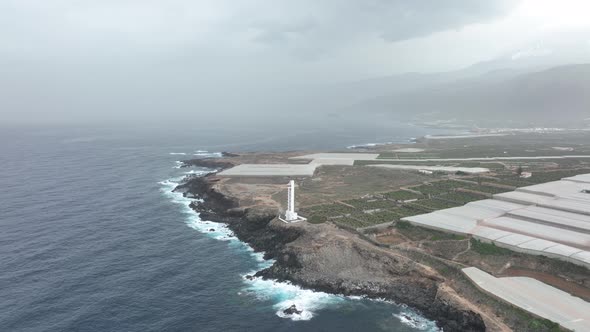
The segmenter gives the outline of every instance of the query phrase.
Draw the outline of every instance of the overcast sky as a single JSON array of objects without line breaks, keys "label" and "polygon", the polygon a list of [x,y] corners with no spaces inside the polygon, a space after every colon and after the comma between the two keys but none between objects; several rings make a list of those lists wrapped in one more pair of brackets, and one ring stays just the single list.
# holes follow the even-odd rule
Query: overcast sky
[{"label": "overcast sky", "polygon": [[[218,112],[227,114],[280,105],[274,100],[291,90],[313,90],[314,86],[407,72],[429,72],[453,70],[506,55],[531,56],[548,51],[535,43],[555,33],[565,31],[584,31],[590,27],[590,0],[362,0],[323,0],[272,1],[252,0],[2,0],[0,4],[0,114],[5,122],[95,122],[137,118],[162,119],[171,115],[196,116]],[[590,38],[582,38],[580,48],[590,50]]]}]

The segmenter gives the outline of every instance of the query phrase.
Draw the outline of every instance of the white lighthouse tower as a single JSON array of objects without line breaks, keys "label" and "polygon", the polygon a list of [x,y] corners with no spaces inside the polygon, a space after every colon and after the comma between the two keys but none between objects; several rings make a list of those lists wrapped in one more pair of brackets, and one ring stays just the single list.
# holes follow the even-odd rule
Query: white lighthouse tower
[{"label": "white lighthouse tower", "polygon": [[305,218],[298,216],[298,215],[295,211],[295,184],[293,180],[290,180],[288,186],[287,209],[285,213],[285,218],[279,218],[282,220],[286,222],[295,222],[303,220],[307,220]]}]

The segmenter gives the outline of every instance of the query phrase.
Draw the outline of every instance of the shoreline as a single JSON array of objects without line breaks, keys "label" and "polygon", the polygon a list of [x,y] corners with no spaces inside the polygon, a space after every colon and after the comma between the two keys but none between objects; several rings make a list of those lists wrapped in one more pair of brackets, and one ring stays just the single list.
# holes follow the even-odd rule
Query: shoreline
[{"label": "shoreline", "polygon": [[[213,172],[203,176],[189,176],[173,190],[181,193],[186,197],[197,198],[202,201],[190,203],[190,208],[200,215],[202,219],[226,224],[238,239],[252,247],[257,252],[264,252],[264,259],[273,259],[274,263],[270,267],[257,272],[250,278],[261,277],[267,280],[286,281],[306,289],[344,296],[361,296],[372,299],[392,301],[396,303],[403,303],[427,318],[435,321],[438,327],[448,331],[485,331],[485,326],[480,315],[464,308],[460,308],[438,296],[440,279],[422,266],[412,267],[412,260],[382,252],[375,246],[350,234],[345,234],[353,240],[338,240],[344,231],[333,226],[306,224],[285,224],[276,219],[276,211],[253,208],[241,208],[237,199],[227,196],[214,188],[218,180]],[[341,277],[333,271],[324,271],[318,268],[318,262],[333,258],[320,250],[308,250],[310,244],[321,240],[314,236],[321,233],[330,239],[324,247],[344,252],[348,257],[356,257],[367,262],[361,271],[370,277],[365,278]],[[185,165],[212,168],[218,170],[233,166],[232,162],[222,162],[196,158]],[[351,262],[344,262],[342,266],[335,266],[333,270],[352,268]],[[385,265],[388,275],[381,273]]]}]

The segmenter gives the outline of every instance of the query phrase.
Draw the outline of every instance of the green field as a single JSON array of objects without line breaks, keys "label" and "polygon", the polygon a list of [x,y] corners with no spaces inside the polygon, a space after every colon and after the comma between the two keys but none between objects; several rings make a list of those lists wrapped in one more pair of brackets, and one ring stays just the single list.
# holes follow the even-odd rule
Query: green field
[{"label": "green field", "polygon": [[[579,169],[575,170],[568,170],[541,172],[533,173],[533,177],[524,180],[514,174],[500,174],[493,177],[470,178],[471,182],[467,181],[447,180],[437,181],[410,188],[423,194],[423,195],[404,190],[393,191],[367,198],[358,198],[346,200],[341,203],[335,203],[312,206],[300,210],[301,215],[307,217],[310,222],[319,223],[330,221],[346,226],[356,228],[397,221],[405,217],[431,212],[437,210],[455,207],[474,201],[489,198],[484,194],[495,194],[510,191],[510,188],[503,188],[485,184],[486,182],[514,186],[522,186],[551,181],[578,174],[590,173],[590,169]],[[482,245],[481,250],[494,249]],[[404,201],[416,199],[415,201],[404,203]],[[469,190],[474,192],[465,192],[460,190]]]},{"label": "green field", "polygon": [[425,196],[421,195],[408,191],[403,190],[400,190],[396,191],[390,192],[383,194],[385,198],[398,201],[402,201],[414,199],[419,199],[424,197]]},{"label": "green field", "polygon": [[396,206],[396,203],[388,200],[378,199],[369,200],[361,199],[353,199],[351,200],[342,201],[345,203],[353,206],[358,209],[362,210],[366,210],[385,209],[391,208]]},{"label": "green field", "polygon": [[458,206],[463,204],[457,202],[440,200],[435,198],[431,199],[426,199],[407,204],[408,205],[414,207],[421,208],[425,208],[431,210],[437,210],[449,208]]},{"label": "green field", "polygon": [[475,193],[457,192],[452,192],[454,193],[450,193],[436,197],[436,199],[450,201],[455,202],[461,204],[465,204],[474,201],[486,199],[487,197],[483,195],[473,194]]}]

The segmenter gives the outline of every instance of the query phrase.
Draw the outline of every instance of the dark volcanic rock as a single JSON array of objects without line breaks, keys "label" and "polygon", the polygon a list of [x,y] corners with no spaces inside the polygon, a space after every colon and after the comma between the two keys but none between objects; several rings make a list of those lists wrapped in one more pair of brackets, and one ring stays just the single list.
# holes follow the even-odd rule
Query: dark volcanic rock
[{"label": "dark volcanic rock", "polygon": [[446,302],[439,299],[436,299],[428,308],[423,310],[428,316],[435,317],[438,325],[442,327],[444,331],[486,331],[485,323],[480,315],[472,311],[459,310]]},{"label": "dark volcanic rock", "polygon": [[181,167],[191,167],[193,166],[209,168],[219,170],[230,168],[234,166],[234,164],[230,162],[221,161],[207,158],[196,158],[198,159],[183,160]]},{"label": "dark volcanic rock", "polygon": [[222,152],[222,156],[225,157],[237,157],[240,155],[238,154],[227,152],[223,151],[225,152]]},{"label": "dark volcanic rock", "polygon": [[299,315],[303,312],[299,310],[298,310],[295,304],[293,304],[288,308],[284,310],[283,309],[283,313],[287,314],[288,315],[298,314]]},{"label": "dark volcanic rock", "polygon": [[274,257],[284,245],[296,239],[299,235],[299,231],[295,229],[278,231],[271,227],[267,227],[271,221],[276,217],[276,211],[261,210],[253,209],[241,209],[236,199],[230,198],[215,190],[212,185],[217,181],[213,177],[207,176],[205,177],[191,177],[186,179],[186,182],[176,187],[174,191],[181,192],[185,195],[192,195],[203,200],[203,202],[191,202],[190,207],[201,215],[203,219],[219,222],[226,223],[234,234],[242,241],[247,243],[258,251],[265,251],[265,257],[270,258]]}]

